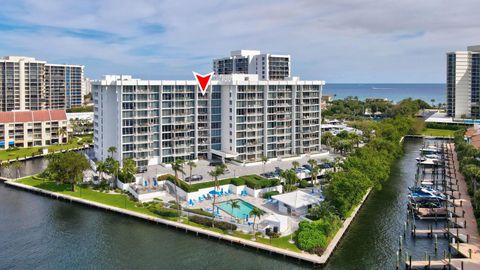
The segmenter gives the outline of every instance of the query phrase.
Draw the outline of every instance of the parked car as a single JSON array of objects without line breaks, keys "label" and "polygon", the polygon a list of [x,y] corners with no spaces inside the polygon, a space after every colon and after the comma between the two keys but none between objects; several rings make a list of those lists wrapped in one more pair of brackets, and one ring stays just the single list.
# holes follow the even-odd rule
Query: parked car
[{"label": "parked car", "polygon": [[185,180],[186,182],[190,182],[191,180],[191,182],[200,181],[203,179],[203,176],[199,175],[192,175],[191,179],[190,176],[186,177]]}]

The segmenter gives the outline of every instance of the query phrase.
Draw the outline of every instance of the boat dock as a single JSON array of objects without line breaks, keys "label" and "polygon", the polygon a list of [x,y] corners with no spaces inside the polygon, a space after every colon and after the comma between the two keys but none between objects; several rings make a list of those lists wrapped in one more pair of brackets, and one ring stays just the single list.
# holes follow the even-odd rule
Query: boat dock
[{"label": "boat dock", "polygon": [[[426,255],[425,260],[412,260],[412,255],[405,259],[405,269],[461,269],[469,270],[480,269],[480,237],[478,231],[473,207],[468,192],[467,185],[463,176],[460,172],[454,145],[452,143],[444,144],[441,149],[445,158],[444,164],[441,168],[433,169],[429,169],[432,175],[438,175],[442,174],[442,183],[444,194],[448,197],[444,202],[445,206],[438,208],[417,208],[417,218],[432,220],[432,213],[436,222],[441,219],[445,222],[445,228],[434,228],[430,224],[428,229],[417,229],[414,224],[411,233],[413,237],[435,237],[435,242],[437,237],[447,237],[449,240],[449,250],[448,255],[444,250],[443,259],[438,259],[432,260],[430,255]],[[443,218],[437,217],[441,214]]]}]

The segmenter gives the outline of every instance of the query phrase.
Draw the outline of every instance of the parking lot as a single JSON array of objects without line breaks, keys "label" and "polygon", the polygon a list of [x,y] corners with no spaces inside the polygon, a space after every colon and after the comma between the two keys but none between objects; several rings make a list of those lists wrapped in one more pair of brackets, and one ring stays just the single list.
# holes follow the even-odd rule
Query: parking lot
[{"label": "parking lot", "polygon": [[[276,167],[277,167],[283,170],[292,168],[292,161],[298,161],[302,167],[302,165],[307,164],[308,159],[314,159],[319,163],[323,160],[335,160],[333,159],[339,155],[335,154],[327,153],[323,155],[311,158],[312,157],[305,157],[297,159],[293,159],[278,161],[269,161],[265,166],[261,163],[247,166],[238,165],[227,163],[228,172],[221,176],[219,179],[236,177],[254,174],[261,174],[265,172],[274,172]],[[193,175],[199,175],[204,178],[200,181],[195,182],[200,182],[210,181],[214,179],[208,173],[214,169],[214,166],[209,166],[209,161],[203,160],[199,160],[196,167],[192,169]],[[174,172],[171,168],[159,165],[148,166],[148,167],[146,172],[139,174],[145,179],[151,179],[156,176],[169,173],[170,174],[174,174]],[[190,171],[188,166],[184,164],[184,174],[179,175],[181,179],[184,179],[190,175]]]}]

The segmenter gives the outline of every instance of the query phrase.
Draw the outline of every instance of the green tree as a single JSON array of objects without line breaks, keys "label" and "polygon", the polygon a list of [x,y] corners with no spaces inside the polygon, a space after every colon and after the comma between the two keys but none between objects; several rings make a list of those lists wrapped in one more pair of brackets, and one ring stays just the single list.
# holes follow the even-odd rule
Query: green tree
[{"label": "green tree", "polygon": [[47,156],[49,162],[45,171],[44,170],[44,175],[49,178],[49,179],[58,183],[67,183],[71,185],[71,190],[74,191],[75,183],[79,182],[83,180],[83,172],[91,167],[84,155],[74,152],[66,152],[64,153],[59,153]]},{"label": "green tree", "polygon": [[96,166],[96,170],[100,175],[101,181],[105,180],[104,179],[104,173],[108,172],[107,171],[107,168],[104,161],[98,160],[99,161],[95,162]]},{"label": "green tree", "polygon": [[240,207],[240,205],[238,200],[231,200],[230,202],[229,200],[230,207],[231,205],[232,212],[232,216],[235,217],[234,213],[234,209],[239,209]]},{"label": "green tree", "polygon": [[110,146],[107,150],[107,152],[111,155],[109,156],[113,158],[113,155],[117,152],[117,148],[114,146]]},{"label": "green tree", "polygon": [[215,167],[211,172],[210,170],[209,175],[213,177],[214,179],[215,186],[214,187],[214,191],[212,203],[212,209],[213,213],[212,220],[212,227],[214,227],[215,217],[215,212],[216,200],[217,194],[216,194],[219,187],[218,177],[224,174],[225,174],[226,167],[227,168],[225,164],[221,164],[216,166]]},{"label": "green tree", "polygon": [[265,213],[264,211],[256,207],[255,207],[250,211],[249,215],[254,218],[253,223],[253,228],[252,226],[254,238],[255,242],[256,240],[256,226],[255,228],[257,218],[260,219]]},{"label": "green tree", "polygon": [[184,173],[183,167],[184,163],[184,161],[180,159],[178,159],[171,163],[172,169],[174,171],[175,181],[176,182],[174,186],[175,190],[176,202],[178,206],[178,212],[179,218],[181,215],[181,208],[180,201],[178,193],[178,186],[180,186],[180,181],[178,177],[178,174],[179,172]]},{"label": "green tree", "polygon": [[120,173],[122,182],[126,183],[130,183],[134,181],[135,179],[136,168],[136,164],[134,160],[130,158],[128,158],[123,160],[123,165]]},{"label": "green tree", "polygon": [[284,189],[285,187],[285,192],[289,192],[293,190],[294,186],[298,181],[299,183],[299,179],[296,174],[296,172],[292,169],[288,169],[290,170],[285,170],[281,172],[280,173],[280,177],[284,179],[285,180]]},{"label": "green tree", "polygon": [[300,165],[298,161],[293,161],[292,164],[292,166],[294,170],[298,168]]},{"label": "green tree", "polygon": [[62,143],[63,142],[63,138],[67,136],[67,133],[68,135],[66,128],[64,127],[60,127],[62,128],[58,128],[57,132],[59,137],[59,143]]},{"label": "green tree", "polygon": [[110,156],[106,158],[105,163],[107,173],[111,175],[112,176],[111,180],[111,184],[114,188],[116,185],[116,180],[119,174],[120,170],[120,165],[119,161],[115,159],[111,156]]},{"label": "green tree", "polygon": [[190,174],[189,183],[191,186],[193,168],[197,167],[196,163],[193,161],[191,160],[187,162],[187,164],[189,167]]}]

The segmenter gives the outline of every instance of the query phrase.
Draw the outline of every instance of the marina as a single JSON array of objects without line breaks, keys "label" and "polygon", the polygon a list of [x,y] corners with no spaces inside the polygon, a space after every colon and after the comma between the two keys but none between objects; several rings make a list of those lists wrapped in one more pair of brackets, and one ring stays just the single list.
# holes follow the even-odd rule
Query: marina
[{"label": "marina", "polygon": [[[438,255],[439,251],[437,245],[439,238],[444,238],[449,242],[448,250],[443,250],[443,258],[434,257],[426,251],[424,260],[412,260],[412,255],[403,252],[400,245],[397,257],[397,270],[400,266],[400,261],[405,260],[405,269],[480,269],[480,244],[476,221],[473,212],[473,208],[469,197],[465,180],[460,172],[454,144],[441,141],[434,141],[419,150],[422,156],[417,159],[417,169],[415,185],[410,188],[408,207],[410,219],[406,222],[405,229],[409,223],[411,227],[410,231],[413,238],[422,237],[431,238],[435,245],[434,255]],[[428,221],[427,228],[417,227],[416,220]]]}]

